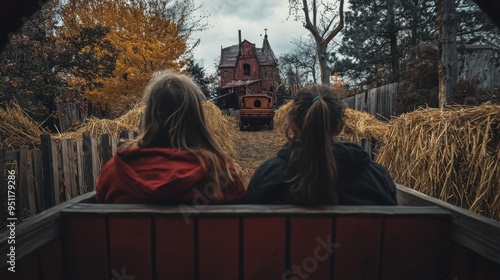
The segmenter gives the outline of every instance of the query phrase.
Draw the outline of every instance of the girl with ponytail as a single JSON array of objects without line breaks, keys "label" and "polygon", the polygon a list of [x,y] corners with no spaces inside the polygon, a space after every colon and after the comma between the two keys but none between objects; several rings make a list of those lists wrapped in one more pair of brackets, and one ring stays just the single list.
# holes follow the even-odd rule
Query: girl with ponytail
[{"label": "girl with ponytail", "polygon": [[301,89],[295,97],[289,115],[289,126],[287,130],[288,143],[280,150],[276,156],[266,161],[258,167],[250,182],[244,199],[244,203],[296,203],[304,205],[397,205],[395,194],[395,185],[386,168],[371,160],[370,155],[356,144],[335,140],[344,127],[344,112],[345,106],[338,93],[327,85],[311,84]]}]

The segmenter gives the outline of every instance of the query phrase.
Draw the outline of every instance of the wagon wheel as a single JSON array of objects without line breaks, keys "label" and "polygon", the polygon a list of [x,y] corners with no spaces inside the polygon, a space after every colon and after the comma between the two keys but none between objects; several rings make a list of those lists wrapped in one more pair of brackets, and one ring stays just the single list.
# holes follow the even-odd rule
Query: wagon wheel
[{"label": "wagon wheel", "polygon": [[273,130],[274,128],[274,119],[271,119],[271,120],[268,124],[270,130]]}]

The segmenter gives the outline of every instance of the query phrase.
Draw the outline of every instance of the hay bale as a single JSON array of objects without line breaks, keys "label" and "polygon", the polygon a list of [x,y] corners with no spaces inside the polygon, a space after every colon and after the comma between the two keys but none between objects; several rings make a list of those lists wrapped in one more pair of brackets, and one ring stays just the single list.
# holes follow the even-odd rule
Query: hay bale
[{"label": "hay bale", "polygon": [[5,110],[0,108],[0,148],[15,149],[23,145],[29,145],[36,146],[40,144],[40,135],[48,132],[43,129],[26,114],[18,104],[14,103],[7,107]]},{"label": "hay bale", "polygon": [[385,136],[388,132],[388,128],[386,124],[382,122],[377,119],[372,115],[368,113],[347,108],[345,111],[345,126],[343,131],[339,136],[343,139],[351,142],[360,143],[362,139],[367,139],[373,143],[383,143],[385,140]]},{"label": "hay bale", "polygon": [[[139,131],[140,120],[145,107],[142,103],[118,118],[112,120],[104,119],[91,118],[84,124],[75,131],[54,135],[54,138],[59,139],[81,139],[83,132],[89,132],[94,139],[100,139],[100,134],[107,134],[111,137],[118,138],[122,130],[126,130],[132,132]],[[204,102],[203,106],[209,127],[213,130],[215,137],[219,142],[226,153],[232,158],[236,157],[235,136],[235,132],[232,128],[232,124],[229,117],[225,116],[217,106],[211,102]]]},{"label": "hay bale", "polygon": [[[345,120],[346,124],[343,132],[339,135],[342,139],[356,143],[361,143],[361,139],[367,139],[373,143],[381,143],[385,140],[385,136],[388,130],[387,125],[375,118],[375,117],[368,113],[347,108],[345,111]],[[292,107],[293,101],[290,101],[278,109],[275,115],[275,132],[281,135],[283,140],[286,140],[285,134],[288,124],[288,120],[287,116]]]},{"label": "hay bale", "polygon": [[220,109],[211,101],[203,102],[203,106],[208,125],[213,132],[214,132],[215,138],[229,157],[233,159],[237,158],[237,152],[235,138],[236,140],[236,131],[234,128],[234,123],[231,117],[224,115]]},{"label": "hay bale", "polygon": [[293,104],[293,100],[290,100],[284,104],[277,110],[276,110],[274,118],[274,133],[278,135],[280,139],[284,142],[286,142],[286,130],[288,126],[288,114]]},{"label": "hay bale", "polygon": [[402,115],[389,123],[386,144],[381,147],[376,160],[387,167],[394,178],[397,182],[421,192],[488,217],[500,220],[500,106],[496,105],[487,104],[477,107],[451,107],[444,110],[436,109],[422,109]]}]

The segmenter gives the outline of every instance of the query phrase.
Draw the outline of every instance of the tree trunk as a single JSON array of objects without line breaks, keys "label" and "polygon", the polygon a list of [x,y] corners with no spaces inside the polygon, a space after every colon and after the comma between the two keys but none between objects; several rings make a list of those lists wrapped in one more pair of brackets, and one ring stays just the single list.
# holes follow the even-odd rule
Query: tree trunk
[{"label": "tree trunk", "polygon": [[399,61],[398,44],[397,39],[398,33],[398,29],[396,26],[394,13],[395,13],[394,1],[388,1],[388,9],[389,19],[388,26],[390,46],[391,70],[392,74],[391,81],[392,83],[399,82]]},{"label": "tree trunk", "polygon": [[458,78],[458,56],[456,44],[457,27],[456,16],[456,12],[454,0],[438,0],[438,26],[439,30],[438,51],[439,95],[439,105],[441,108],[454,100],[454,93]]},{"label": "tree trunk", "polygon": [[327,50],[327,49],[326,45],[320,43],[317,48],[319,65],[320,65],[321,80],[321,84],[325,84],[329,85],[330,83],[330,71],[328,67]]}]

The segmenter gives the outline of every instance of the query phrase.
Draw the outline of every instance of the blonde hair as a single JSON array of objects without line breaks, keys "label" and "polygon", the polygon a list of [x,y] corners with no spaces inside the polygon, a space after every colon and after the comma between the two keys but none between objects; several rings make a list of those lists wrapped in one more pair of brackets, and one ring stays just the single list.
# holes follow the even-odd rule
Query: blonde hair
[{"label": "blonde hair", "polygon": [[144,95],[145,108],[139,135],[136,139],[126,145],[124,149],[132,147],[146,148],[161,147],[191,151],[199,160],[201,165],[208,171],[212,171],[216,184],[215,195],[221,194],[221,176],[234,182],[237,175],[232,173],[228,164],[229,159],[215,139],[212,131],[207,124],[202,102],[206,99],[200,88],[187,76],[169,71],[163,71],[155,74],[146,87]]}]

